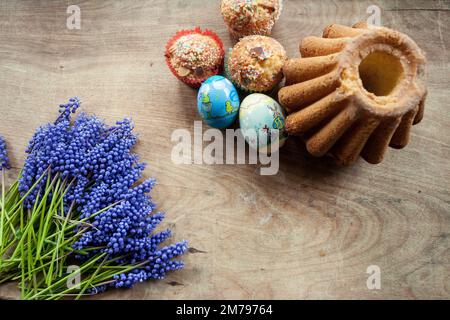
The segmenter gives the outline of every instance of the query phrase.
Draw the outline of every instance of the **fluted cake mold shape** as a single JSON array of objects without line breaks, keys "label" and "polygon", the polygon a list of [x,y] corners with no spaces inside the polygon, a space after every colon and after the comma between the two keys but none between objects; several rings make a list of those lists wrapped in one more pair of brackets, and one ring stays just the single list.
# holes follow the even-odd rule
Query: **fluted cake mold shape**
[{"label": "fluted cake mold shape", "polygon": [[286,80],[286,86],[279,90],[279,101],[289,115],[286,119],[286,129],[289,134],[301,136],[305,142],[308,152],[318,157],[328,154],[334,157],[339,165],[351,165],[361,156],[369,163],[376,164],[381,162],[388,147],[400,149],[408,144],[412,125],[419,123],[423,117],[427,88],[426,56],[411,38],[397,31],[383,27],[369,26],[363,23],[359,23],[351,27],[335,24],[327,27],[323,33],[323,37],[306,37],[300,44],[301,57],[288,60],[283,69]]}]

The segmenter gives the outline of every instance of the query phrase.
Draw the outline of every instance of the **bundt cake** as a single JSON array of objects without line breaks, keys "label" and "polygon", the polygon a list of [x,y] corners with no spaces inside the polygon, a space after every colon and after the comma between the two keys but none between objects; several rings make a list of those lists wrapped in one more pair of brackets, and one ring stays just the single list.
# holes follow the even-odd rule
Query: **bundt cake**
[{"label": "bundt cake", "polygon": [[406,35],[384,27],[369,26],[360,23],[350,27],[334,24],[326,28],[322,37],[306,37],[300,44],[301,57],[288,60],[283,69],[286,80],[286,86],[279,90],[279,101],[289,115],[285,121],[288,134],[301,136],[306,143],[307,150],[314,156],[332,155],[338,164],[349,165],[355,162],[360,154],[367,162],[375,164],[381,162],[388,147],[403,148],[408,144],[411,126],[419,122],[423,118],[427,76],[425,55],[413,40]]}]

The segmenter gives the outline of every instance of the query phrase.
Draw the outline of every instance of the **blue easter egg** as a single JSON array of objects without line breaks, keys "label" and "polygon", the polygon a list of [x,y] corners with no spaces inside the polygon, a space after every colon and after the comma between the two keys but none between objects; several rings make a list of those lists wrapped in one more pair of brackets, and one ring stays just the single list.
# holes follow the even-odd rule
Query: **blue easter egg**
[{"label": "blue easter egg", "polygon": [[221,129],[229,127],[235,121],[238,114],[240,103],[239,97],[237,91],[231,82],[227,79],[221,76],[212,76],[205,81],[201,86],[198,93],[197,100],[198,111],[203,120],[210,126],[216,128]]}]

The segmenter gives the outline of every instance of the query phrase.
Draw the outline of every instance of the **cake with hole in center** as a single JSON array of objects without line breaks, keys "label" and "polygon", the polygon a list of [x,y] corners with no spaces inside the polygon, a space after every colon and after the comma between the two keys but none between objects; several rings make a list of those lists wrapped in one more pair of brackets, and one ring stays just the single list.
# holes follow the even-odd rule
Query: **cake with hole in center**
[{"label": "cake with hole in center", "polygon": [[306,37],[300,44],[301,57],[288,60],[283,69],[287,84],[279,92],[279,101],[288,114],[286,121],[286,129],[289,134],[301,136],[305,142],[308,152],[318,157],[328,154],[333,156],[338,164],[349,165],[355,162],[360,155],[367,161],[374,164],[381,162],[388,147],[403,148],[408,144],[412,125],[417,124],[423,117],[427,83],[426,58],[423,52],[411,38],[404,34],[384,27],[369,26],[360,23],[350,27],[335,24],[326,28],[322,37]]}]

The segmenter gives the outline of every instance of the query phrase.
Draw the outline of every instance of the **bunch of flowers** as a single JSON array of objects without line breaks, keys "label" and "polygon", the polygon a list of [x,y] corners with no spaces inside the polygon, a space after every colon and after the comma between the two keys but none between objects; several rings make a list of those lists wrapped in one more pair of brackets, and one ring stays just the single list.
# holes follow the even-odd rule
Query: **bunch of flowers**
[{"label": "bunch of flowers", "polygon": [[[73,115],[80,106],[79,98],[71,98],[67,104],[60,105],[59,116],[54,123],[44,125],[36,131],[27,148],[28,157],[17,181],[6,194],[12,201],[2,201],[2,221],[0,239],[7,244],[0,249],[0,258],[6,254],[5,247],[13,251],[0,267],[0,272],[11,274],[10,278],[16,279],[20,276],[22,280],[21,286],[26,288],[25,298],[59,297],[76,292],[78,295],[103,291],[109,287],[131,287],[135,284],[149,279],[163,279],[168,271],[183,268],[183,262],[174,259],[187,251],[187,242],[183,241],[160,248],[161,244],[172,235],[169,229],[155,233],[155,229],[164,217],[163,213],[155,211],[156,207],[149,194],[155,184],[155,179],[150,179],[140,182],[146,166],[132,150],[138,139],[133,132],[134,125],[129,118],[108,127],[100,118],[82,113],[72,120]],[[69,261],[73,265],[75,260],[87,276],[77,291],[63,286],[65,277],[61,275]],[[16,264],[13,259],[27,252],[31,255],[32,269],[23,262]],[[27,235],[30,241],[18,240],[8,229],[9,225]],[[0,138],[0,163],[7,163],[6,153],[1,151],[2,141]],[[41,284],[32,277],[35,269],[45,274],[40,275]],[[25,215],[30,228],[23,227]],[[20,275],[13,272],[20,269]],[[51,259],[57,257],[57,262]]]}]

